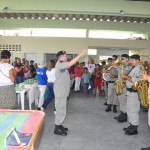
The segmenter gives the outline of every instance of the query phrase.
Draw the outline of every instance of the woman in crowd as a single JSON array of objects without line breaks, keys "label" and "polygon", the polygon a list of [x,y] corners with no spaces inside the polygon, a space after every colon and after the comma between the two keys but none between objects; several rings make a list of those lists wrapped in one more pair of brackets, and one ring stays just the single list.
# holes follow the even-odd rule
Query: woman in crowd
[{"label": "woman in crowd", "polygon": [[17,62],[15,63],[14,68],[17,73],[16,74],[16,84],[18,84],[24,82],[24,76],[23,67],[21,63],[21,59],[19,58],[17,58]]},{"label": "woman in crowd", "polygon": [[31,75],[32,78],[35,78],[36,74],[36,71],[37,67],[36,69],[37,65],[36,63],[34,66],[34,61],[32,60],[30,60],[30,66],[29,64]]},{"label": "woman in crowd", "polygon": [[8,50],[4,50],[2,51],[1,52],[0,69],[0,109],[15,109],[17,107],[16,98],[15,88],[14,84],[16,76],[15,75],[14,67],[10,64],[9,65],[11,54]]},{"label": "woman in crowd", "polygon": [[24,74],[24,80],[26,80],[30,78],[31,78],[31,74],[29,65],[29,61],[26,60],[24,66],[23,70]]},{"label": "woman in crowd", "polygon": [[55,61],[54,60],[50,60],[50,62],[47,67],[48,67],[46,72],[47,78],[47,91],[48,95],[44,101],[44,103],[41,108],[41,111],[45,111],[43,110],[46,109],[47,105],[49,104],[54,97],[53,85],[55,80]]}]

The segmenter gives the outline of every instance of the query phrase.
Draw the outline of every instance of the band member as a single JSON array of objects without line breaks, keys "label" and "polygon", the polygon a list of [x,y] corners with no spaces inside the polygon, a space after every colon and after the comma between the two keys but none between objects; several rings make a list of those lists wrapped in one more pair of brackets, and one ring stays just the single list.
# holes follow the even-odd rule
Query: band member
[{"label": "band member", "polygon": [[[105,111],[107,112],[111,111],[111,107],[113,104],[113,112],[116,113],[117,111],[116,106],[118,105],[118,101],[117,96],[115,90],[115,86],[114,84],[118,77],[118,73],[116,69],[112,67],[108,70],[105,71],[108,73],[109,78],[108,78],[109,80],[107,81],[108,85],[108,96],[107,103],[108,105]],[[112,64],[114,64],[117,58],[117,56],[115,55],[113,55]]]},{"label": "band member", "polygon": [[[142,74],[141,76],[141,80],[145,80],[144,81],[148,80],[149,84],[148,95],[149,103],[150,104],[150,80],[150,76],[146,74]],[[150,128],[150,106],[149,104],[148,119],[148,124]],[[148,148],[141,148],[141,150],[150,150],[150,147],[146,147]]]},{"label": "band member", "polygon": [[[123,123],[121,122],[126,122],[127,120],[127,102],[126,91],[126,87],[124,86],[125,87],[120,87],[118,88],[123,88],[122,90],[122,94],[118,95],[118,99],[120,108],[120,115],[116,117],[113,118],[116,119],[118,122]],[[129,66],[129,55],[125,54],[122,54],[121,57],[121,65],[119,67],[115,65],[113,67],[117,68],[118,74],[118,80],[122,80],[120,81],[124,83],[122,84],[126,84],[123,82],[126,82],[122,79],[121,78],[121,73],[123,73],[127,75],[131,69],[132,68],[130,64]]]},{"label": "band member", "polygon": [[138,134],[138,130],[137,130],[139,123],[139,116],[140,106],[140,102],[138,96],[137,90],[134,90],[133,87],[136,82],[140,81],[140,64],[139,66],[140,60],[140,56],[136,54],[130,57],[131,61],[132,68],[129,74],[128,75],[124,74],[121,75],[122,78],[126,80],[126,84],[127,94],[126,92],[127,98],[127,112],[128,120],[130,124],[127,128],[123,128],[123,131],[124,129],[126,135],[131,135]]},{"label": "band member", "polygon": [[[108,64],[106,65],[107,64],[103,65],[102,63],[102,68],[103,66],[102,70],[102,74],[105,73],[109,73],[109,70],[106,69],[110,68],[111,65],[112,67],[112,58],[108,58],[107,61]],[[105,81],[104,77],[103,80],[104,88],[106,103],[105,101],[104,105],[107,105],[108,91],[108,86],[107,81]]]}]

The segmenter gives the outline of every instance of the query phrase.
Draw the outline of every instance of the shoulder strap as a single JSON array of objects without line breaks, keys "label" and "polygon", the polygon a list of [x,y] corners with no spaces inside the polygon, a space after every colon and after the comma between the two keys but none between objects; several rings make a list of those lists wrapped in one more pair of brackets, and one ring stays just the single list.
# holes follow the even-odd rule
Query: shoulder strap
[{"label": "shoulder strap", "polygon": [[6,77],[10,79],[10,78],[3,73],[1,69],[0,72]]},{"label": "shoulder strap", "polygon": [[129,75],[134,68],[133,66],[127,75]]}]

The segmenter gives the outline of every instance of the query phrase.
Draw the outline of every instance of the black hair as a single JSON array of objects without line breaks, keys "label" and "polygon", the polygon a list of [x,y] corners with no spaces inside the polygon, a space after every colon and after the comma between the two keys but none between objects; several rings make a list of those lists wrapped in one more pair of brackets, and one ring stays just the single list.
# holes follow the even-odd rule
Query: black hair
[{"label": "black hair", "polygon": [[105,64],[107,63],[104,61],[101,62],[103,66]]},{"label": "black hair", "polygon": [[11,57],[11,55],[10,51],[6,50],[2,50],[1,53],[1,59],[7,59]]},{"label": "black hair", "polygon": [[50,62],[52,66],[52,68],[55,68],[55,62],[56,64],[55,60],[50,60]]},{"label": "black hair", "polygon": [[117,59],[119,57],[117,55],[113,55],[111,56]]}]

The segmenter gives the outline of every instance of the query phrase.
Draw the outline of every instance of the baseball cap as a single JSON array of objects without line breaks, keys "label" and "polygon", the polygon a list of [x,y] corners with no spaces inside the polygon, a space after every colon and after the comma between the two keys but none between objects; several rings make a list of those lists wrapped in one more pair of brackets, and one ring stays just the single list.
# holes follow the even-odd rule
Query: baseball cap
[{"label": "baseball cap", "polygon": [[56,55],[57,58],[62,55],[66,54],[66,51],[59,51]]}]

